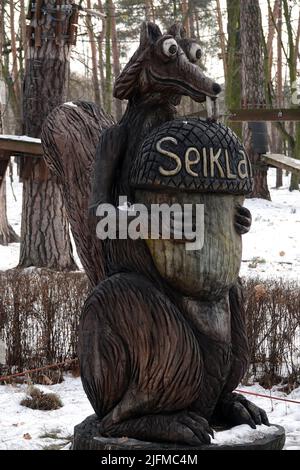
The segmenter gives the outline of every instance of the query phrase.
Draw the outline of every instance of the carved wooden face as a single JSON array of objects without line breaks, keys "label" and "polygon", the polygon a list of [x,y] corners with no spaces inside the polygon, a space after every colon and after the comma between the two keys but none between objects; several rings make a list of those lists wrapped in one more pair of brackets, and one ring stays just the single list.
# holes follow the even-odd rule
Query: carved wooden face
[{"label": "carved wooden face", "polygon": [[212,80],[205,76],[199,65],[201,54],[201,48],[194,39],[186,38],[184,29],[178,24],[173,25],[166,34],[162,34],[158,26],[151,23],[143,23],[141,31],[140,46],[115,83],[114,96],[120,99],[129,99],[136,94],[156,93],[164,95],[167,99],[173,96],[181,96],[186,95],[198,102],[204,102],[207,96],[214,98],[220,93],[221,87]]},{"label": "carved wooden face", "polygon": [[[177,203],[184,204],[204,204],[204,241],[203,246],[200,250],[188,251],[185,244],[178,240],[156,240],[150,239],[146,241],[157,269],[163,278],[167,280],[173,288],[185,295],[205,300],[216,299],[227,293],[229,288],[237,281],[241,261],[242,249],[242,241],[234,227],[234,217],[237,203],[243,204],[244,196],[226,194],[184,193],[171,194],[139,190],[136,193],[136,201],[147,205],[168,203],[168,205]],[[196,230],[201,230],[200,226]]]}]

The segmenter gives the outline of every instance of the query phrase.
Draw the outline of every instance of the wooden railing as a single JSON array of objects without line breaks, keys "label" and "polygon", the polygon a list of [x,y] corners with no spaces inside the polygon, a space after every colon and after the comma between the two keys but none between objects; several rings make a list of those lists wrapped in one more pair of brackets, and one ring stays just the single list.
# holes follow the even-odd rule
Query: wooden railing
[{"label": "wooden railing", "polygon": [[26,136],[0,135],[0,187],[3,180],[11,157],[16,156],[20,156],[30,158],[41,158],[43,155],[41,143],[40,139],[36,139],[30,138]]}]

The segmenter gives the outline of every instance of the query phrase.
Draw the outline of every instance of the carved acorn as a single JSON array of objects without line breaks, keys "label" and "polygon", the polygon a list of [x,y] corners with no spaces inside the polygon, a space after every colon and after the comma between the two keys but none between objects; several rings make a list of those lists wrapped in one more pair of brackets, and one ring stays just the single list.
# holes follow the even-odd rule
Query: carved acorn
[{"label": "carved acorn", "polygon": [[[180,204],[183,210],[184,205],[192,204],[194,209],[195,239],[203,238],[203,243],[197,250],[177,239],[147,239],[147,243],[156,266],[161,275],[174,287],[184,294],[199,298],[215,298],[225,294],[237,280],[241,261],[242,247],[242,239],[235,226],[237,209],[243,204],[244,198],[252,189],[252,175],[250,163],[242,145],[235,134],[228,128],[219,123],[196,119],[175,119],[154,130],[145,140],[141,147],[134,164],[131,176],[131,184],[136,189],[135,200],[147,205],[156,204]],[[197,205],[202,205],[204,212],[204,218],[199,217],[196,221],[195,209]]]}]

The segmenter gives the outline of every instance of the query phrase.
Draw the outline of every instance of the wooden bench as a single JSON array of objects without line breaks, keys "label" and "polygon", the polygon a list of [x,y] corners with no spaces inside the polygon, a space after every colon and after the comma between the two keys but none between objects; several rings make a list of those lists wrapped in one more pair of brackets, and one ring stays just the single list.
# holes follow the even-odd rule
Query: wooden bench
[{"label": "wooden bench", "polygon": [[268,165],[274,167],[283,169],[291,172],[300,176],[300,160],[295,159],[281,154],[277,154],[269,153],[267,154],[263,154],[262,157],[262,161]]}]

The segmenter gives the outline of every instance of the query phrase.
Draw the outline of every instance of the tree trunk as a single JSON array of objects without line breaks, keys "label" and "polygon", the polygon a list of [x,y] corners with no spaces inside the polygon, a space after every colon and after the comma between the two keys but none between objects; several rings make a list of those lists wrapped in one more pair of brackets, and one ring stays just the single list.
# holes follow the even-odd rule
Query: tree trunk
[{"label": "tree trunk", "polygon": [[[120,73],[119,49],[118,44],[117,32],[116,25],[115,12],[115,8],[114,1],[110,0],[111,21],[112,43],[113,66],[115,80]],[[116,118],[118,122],[121,119],[122,115],[122,101],[115,98],[114,101],[115,104]]]},{"label": "tree trunk", "polygon": [[226,40],[223,27],[223,21],[220,3],[220,0],[216,0],[217,14],[219,33],[220,41],[222,58],[223,64],[224,73],[225,81],[226,83],[227,77],[227,72],[226,51]]},{"label": "tree trunk", "polygon": [[[69,32],[68,15],[58,8],[62,5],[70,5],[72,1],[57,1],[55,5],[58,9],[53,12],[53,2],[49,0],[37,2],[35,12],[30,24],[34,27],[34,39],[28,43],[24,82],[23,111],[23,132],[27,135],[33,137],[40,137],[43,122],[49,113],[66,99],[69,74],[69,63],[71,47],[66,41],[65,37]],[[53,268],[59,270],[72,270],[77,268],[73,258],[67,218],[62,199],[61,189],[54,177],[50,175],[44,162],[37,159],[20,163],[20,174],[23,181],[23,206],[21,232],[21,248],[19,266],[24,267],[32,266]],[[47,14],[42,16],[42,2],[44,7],[49,8]],[[55,14],[57,21],[52,21]],[[43,39],[46,34],[50,39]]]},{"label": "tree trunk", "polygon": [[[240,44],[240,0],[227,0],[227,11],[228,17],[227,28],[228,36],[226,57],[227,61],[226,65],[227,79],[225,83],[225,99],[226,107],[228,110],[241,108],[241,67]],[[235,133],[242,139],[242,128],[241,123],[232,122],[230,126]]]},{"label": "tree trunk", "polygon": [[38,267],[47,267],[56,270],[71,270],[76,269],[75,263],[72,256],[69,234],[69,227],[60,188],[53,179],[48,178],[44,181],[28,180],[24,180],[23,198],[21,240],[22,239],[19,265],[23,267],[35,266]]},{"label": "tree trunk", "polygon": [[280,11],[280,0],[275,0],[274,5],[272,10],[269,4],[268,21],[268,27],[267,48],[267,52],[268,58],[267,56],[268,64],[268,77],[272,78],[271,77],[271,73],[273,60],[273,42],[275,34],[275,28],[276,22],[279,17]]},{"label": "tree trunk", "polygon": [[189,36],[190,38],[189,17],[189,13],[188,2],[187,0],[183,0],[181,4],[182,14],[183,21],[183,25],[186,30],[188,38]]},{"label": "tree trunk", "polygon": [[[6,182],[5,177],[0,183],[0,245],[7,245],[10,243],[19,242],[20,240],[19,236],[15,232],[11,226],[8,222],[7,215],[6,192]],[[3,22],[4,18],[3,3],[2,1],[0,4],[0,58],[2,55],[4,26]],[[1,95],[0,97],[0,134],[4,133],[3,132],[3,123],[2,108]],[[2,77],[2,72],[0,68],[0,80]]]},{"label": "tree trunk", "polygon": [[[104,71],[103,54],[103,43],[104,39],[106,36],[106,21],[102,21],[102,30],[98,36],[97,40],[98,44],[98,59],[100,75],[101,91],[102,99],[102,103],[105,103],[106,87]],[[98,8],[102,14],[104,12],[103,6],[101,0],[98,0]]]},{"label": "tree trunk", "polygon": [[[94,88],[94,99],[97,104],[101,105],[100,87],[99,83],[98,74],[98,63],[96,43],[91,16],[91,15],[87,14],[86,21],[91,50],[92,66],[93,90]],[[87,0],[87,8],[91,9],[91,1]]]},{"label": "tree trunk", "polygon": [[20,96],[20,84],[18,66],[17,44],[16,43],[15,20],[15,6],[13,0],[10,0],[10,34],[11,38],[12,68],[12,73],[11,75],[13,91],[18,105],[18,115],[16,116],[19,124],[16,126],[17,130],[20,126],[20,103],[21,103]]},{"label": "tree trunk", "polygon": [[112,99],[111,101],[112,90],[112,86],[111,53],[111,17],[110,4],[110,0],[106,0],[106,16],[107,14],[106,23],[106,40],[105,45],[106,75],[105,99],[105,107],[107,112],[111,114],[111,107]]},{"label": "tree trunk", "polygon": [[[299,42],[298,35],[298,30],[300,36],[300,31],[298,27],[296,38],[294,38],[293,25],[291,15],[292,10],[288,1],[289,0],[282,0],[283,14],[284,14],[285,24],[287,31],[289,50],[288,64],[290,83],[292,99],[291,102],[291,108],[298,108],[299,106],[298,99],[294,100],[293,98],[296,93],[297,96],[297,62]],[[300,122],[295,122],[295,135],[291,153],[293,158],[300,159]],[[299,176],[293,173],[291,176],[290,191],[299,189]]]},{"label": "tree trunk", "polygon": [[20,81],[23,79],[24,75],[24,62],[26,54],[26,17],[25,4],[25,0],[20,0],[20,16],[19,20],[20,30],[19,42],[20,48],[19,58],[20,70]]},{"label": "tree trunk", "polygon": [[20,242],[20,238],[15,232],[12,227],[8,222],[7,216],[6,195],[6,182],[5,177],[1,184],[0,189],[0,245],[7,245],[10,243]]},{"label": "tree trunk", "polygon": [[153,1],[149,0],[145,0],[144,4],[145,6],[145,20],[150,22],[154,22],[155,20],[154,8]]},{"label": "tree trunk", "polygon": [[[242,0],[240,5],[241,11],[240,21],[241,45],[242,69],[242,102],[245,107],[265,107],[266,102],[265,95],[264,59],[263,54],[263,42],[261,20],[261,13],[258,0]],[[260,154],[254,150],[252,140],[252,132],[247,122],[243,126],[243,137],[246,150],[253,166],[254,182],[252,197],[256,197],[270,200],[270,195],[267,182],[267,167],[262,163]]]},{"label": "tree trunk", "polygon": [[[281,45],[282,39],[282,9],[281,0],[277,0],[278,4],[278,15],[277,38],[277,105],[279,108],[283,106],[283,88],[282,65],[282,49]],[[276,134],[276,153],[282,153],[282,137],[277,128],[273,127]],[[282,169],[276,169],[276,188],[280,188],[283,184],[283,173]]]}]

